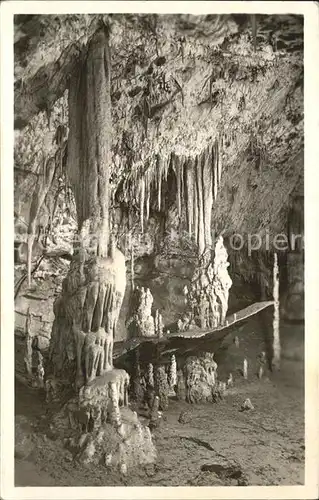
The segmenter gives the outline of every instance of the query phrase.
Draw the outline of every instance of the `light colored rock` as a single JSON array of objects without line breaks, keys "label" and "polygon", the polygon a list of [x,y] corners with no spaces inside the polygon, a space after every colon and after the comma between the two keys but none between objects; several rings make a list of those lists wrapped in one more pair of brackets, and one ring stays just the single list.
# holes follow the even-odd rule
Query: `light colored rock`
[{"label": "light colored rock", "polygon": [[186,398],[188,402],[193,403],[206,402],[213,401],[213,390],[217,382],[217,364],[214,360],[214,354],[208,352],[198,357],[193,356],[186,359],[184,371],[186,384],[187,397]]}]

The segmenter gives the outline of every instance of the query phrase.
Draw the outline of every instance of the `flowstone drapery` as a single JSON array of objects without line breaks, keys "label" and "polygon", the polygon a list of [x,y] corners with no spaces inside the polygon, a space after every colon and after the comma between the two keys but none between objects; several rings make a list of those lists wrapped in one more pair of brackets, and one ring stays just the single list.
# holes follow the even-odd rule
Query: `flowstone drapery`
[{"label": "flowstone drapery", "polygon": [[184,291],[187,305],[191,312],[188,323],[183,323],[183,329],[187,329],[196,324],[204,329],[224,325],[228,308],[229,289],[233,283],[228,273],[228,255],[223,243],[223,239],[220,235],[216,242],[215,247],[213,252],[207,252],[202,255],[194,275],[189,289],[185,287]]},{"label": "flowstone drapery", "polygon": [[59,435],[64,436],[75,456],[85,462],[100,462],[103,455],[107,466],[115,465],[125,472],[129,466],[152,462],[155,457],[155,450],[148,430],[139,423],[136,415],[127,408],[128,398],[129,375],[123,370],[113,369],[113,346],[115,331],[126,287],[126,271],[124,255],[116,248],[114,236],[110,235],[109,214],[109,178],[111,138],[110,56],[108,30],[103,25],[93,36],[77,70],[70,80],[69,103],[68,175],[74,192],[78,218],[79,236],[68,274],[63,283],[61,295],[54,304],[55,318],[51,336],[46,388],[56,399],[59,385],[73,390],[73,397],[55,417],[53,426]]},{"label": "flowstone drapery", "polygon": [[119,315],[125,290],[125,260],[123,254],[113,247],[109,257],[103,258],[96,256],[88,258],[84,250],[79,251],[73,258],[68,275],[62,285],[62,294],[56,301],[54,307],[55,318],[51,336],[49,360],[55,377],[74,382],[75,388],[80,388],[83,384],[92,381],[97,375],[102,375],[113,368],[113,344],[116,325]]}]

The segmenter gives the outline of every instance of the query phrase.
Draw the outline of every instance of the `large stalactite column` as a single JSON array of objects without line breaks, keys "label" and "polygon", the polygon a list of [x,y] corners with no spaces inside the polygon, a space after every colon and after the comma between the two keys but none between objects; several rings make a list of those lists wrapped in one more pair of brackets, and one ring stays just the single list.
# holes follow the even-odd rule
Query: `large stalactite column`
[{"label": "large stalactite column", "polygon": [[69,95],[68,176],[74,191],[77,211],[79,240],[69,272],[62,285],[62,294],[57,300],[54,307],[55,319],[51,337],[49,367],[55,377],[74,384],[77,389],[113,369],[113,342],[115,329],[123,299],[126,283],[125,257],[116,247],[110,236],[109,217],[109,176],[111,157],[111,139],[112,135],[110,81],[110,54],[108,30],[103,25],[93,36],[74,75],[70,78]]}]

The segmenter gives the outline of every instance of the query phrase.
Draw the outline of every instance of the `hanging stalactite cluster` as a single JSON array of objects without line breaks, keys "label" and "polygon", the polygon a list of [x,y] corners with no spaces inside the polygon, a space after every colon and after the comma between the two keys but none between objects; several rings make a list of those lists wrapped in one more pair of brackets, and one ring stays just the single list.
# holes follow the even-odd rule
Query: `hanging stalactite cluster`
[{"label": "hanging stalactite cluster", "polygon": [[[177,212],[180,223],[186,223],[188,232],[195,240],[200,255],[212,246],[212,230],[211,225],[213,204],[216,199],[221,181],[222,167],[220,148],[220,141],[216,138],[212,146],[207,146],[197,157],[187,157],[179,156],[174,153],[166,157],[158,155],[155,161],[144,169],[135,167],[123,186],[124,201],[133,201],[138,208],[141,232],[143,233],[151,212],[161,212],[167,210],[167,198],[172,198],[172,189],[176,189],[176,200]],[[174,175],[174,185],[172,185],[171,173]]]}]

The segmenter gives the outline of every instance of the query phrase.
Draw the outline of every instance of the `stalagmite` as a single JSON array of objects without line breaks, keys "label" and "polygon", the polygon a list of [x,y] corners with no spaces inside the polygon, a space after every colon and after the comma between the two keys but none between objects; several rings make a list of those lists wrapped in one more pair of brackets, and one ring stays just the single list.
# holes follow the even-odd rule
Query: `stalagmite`
[{"label": "stalagmite", "polygon": [[43,358],[42,354],[38,351],[37,352],[38,356],[37,371],[37,381],[38,387],[43,388],[44,388],[44,377],[45,373],[43,365]]},{"label": "stalagmite", "polygon": [[111,381],[109,386],[110,390],[110,421],[116,425],[116,427],[120,427],[122,423],[121,418],[121,416],[119,406],[119,395],[118,388],[116,382]]},{"label": "stalagmite", "polygon": [[169,385],[171,389],[174,389],[177,383],[177,368],[175,355],[172,355],[171,357],[169,369],[169,375],[168,379]]},{"label": "stalagmite", "polygon": [[155,375],[155,391],[159,398],[160,408],[163,411],[167,409],[169,402],[168,396],[169,394],[169,387],[167,379],[167,377],[164,366],[159,366],[156,368]]},{"label": "stalagmite", "polygon": [[139,359],[140,359],[139,352],[138,348],[137,350],[136,348],[135,354],[135,358],[133,367],[134,371],[133,377],[132,390],[134,398],[136,401],[141,402],[144,400],[144,389],[141,383],[141,371]]},{"label": "stalagmite", "polygon": [[133,294],[131,299],[132,303],[132,310],[131,317],[128,321],[130,334],[131,337],[153,337],[156,333],[155,329],[156,327],[154,319],[152,315],[153,296],[148,288],[145,291],[144,287],[136,287]]},{"label": "stalagmite", "polygon": [[191,403],[208,402],[213,401],[213,390],[215,386],[217,378],[217,364],[214,359],[214,353],[207,352],[199,356],[191,356],[186,359],[184,369],[187,394],[187,401]]},{"label": "stalagmite", "polygon": [[153,403],[151,408],[150,417],[149,427],[151,431],[158,427],[160,419],[159,416],[160,399],[159,396],[155,396],[154,399]]},{"label": "stalagmite", "polygon": [[246,380],[248,377],[248,362],[246,358],[245,358],[243,362],[243,376]]},{"label": "stalagmite", "polygon": [[176,395],[177,399],[178,400],[185,401],[186,397],[186,386],[184,374],[182,369],[179,369],[177,373]]},{"label": "stalagmite", "polygon": [[233,385],[233,377],[232,373],[230,373],[228,378],[227,381],[227,387],[232,387]]},{"label": "stalagmite", "polygon": [[30,312],[30,308],[28,308],[25,326],[25,344],[24,359],[24,363],[26,372],[30,377],[32,374],[32,340],[31,333],[30,328],[31,330],[32,313]]},{"label": "stalagmite", "polygon": [[199,257],[198,267],[195,271],[191,286],[186,297],[192,320],[202,328],[212,327],[216,327],[221,324],[224,325],[228,307],[229,290],[232,284],[228,271],[228,255],[223,243],[223,237],[219,236],[214,247],[213,262],[211,259],[211,253],[207,252]]},{"label": "stalagmite", "polygon": [[147,365],[147,382],[150,386],[154,387],[154,370],[152,362]]},{"label": "stalagmite", "polygon": [[280,332],[279,328],[280,324],[279,307],[279,271],[277,253],[274,253],[273,279],[273,291],[274,305],[273,328],[273,350],[272,367],[275,369],[279,369],[280,367],[281,349],[280,340]]}]

